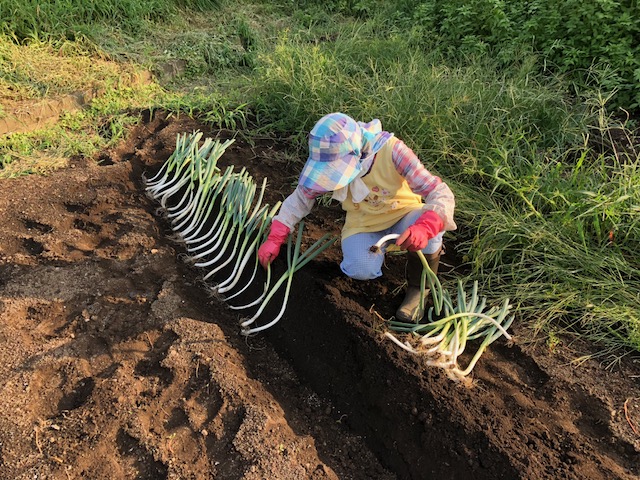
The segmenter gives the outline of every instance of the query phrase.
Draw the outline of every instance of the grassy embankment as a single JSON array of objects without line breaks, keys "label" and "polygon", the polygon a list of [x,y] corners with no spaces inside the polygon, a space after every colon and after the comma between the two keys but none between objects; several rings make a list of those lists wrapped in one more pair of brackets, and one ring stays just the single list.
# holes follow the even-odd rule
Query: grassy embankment
[{"label": "grassy embankment", "polygon": [[[195,115],[232,127],[244,127],[246,119],[263,133],[293,135],[292,152],[304,159],[304,137],[315,121],[327,111],[341,110],[359,119],[381,118],[385,127],[407,142],[431,169],[447,179],[457,195],[459,231],[453,234],[464,261],[459,273],[481,281],[483,294],[493,299],[508,297],[518,306],[520,321],[545,334],[551,345],[566,327],[602,342],[604,352],[623,347],[640,350],[640,221],[640,156],[613,139],[628,136],[630,123],[622,123],[608,111],[607,99],[611,93],[592,85],[569,97],[569,82],[541,70],[544,59],[524,53],[511,63],[499,62],[485,51],[453,60],[445,45],[432,41],[429,50],[388,13],[383,17],[371,14],[358,20],[326,11],[312,2],[304,9],[282,2],[185,2],[191,10],[176,10],[170,1],[151,11],[136,11],[124,1],[100,2],[121,16],[78,14],[61,27],[52,11],[44,29],[25,22],[10,25],[28,45],[17,47],[9,36],[1,38],[2,96],[19,94],[20,99],[37,98],[79,87],[61,80],[72,76],[64,65],[58,74],[40,78],[32,72],[40,71],[32,52],[44,52],[41,62],[68,62],[75,70],[90,58],[92,67],[107,58],[105,69],[85,77],[108,86],[106,94],[81,112],[66,115],[54,128],[0,139],[0,153],[5,171],[34,157],[64,157],[77,152],[88,155],[122,138],[139,108],[162,108]],[[146,85],[122,85],[122,73],[110,74],[108,70],[147,68],[160,73],[167,64],[180,66],[179,75]],[[0,11],[6,12],[8,2],[0,0]],[[112,125],[109,135],[99,125]]]}]

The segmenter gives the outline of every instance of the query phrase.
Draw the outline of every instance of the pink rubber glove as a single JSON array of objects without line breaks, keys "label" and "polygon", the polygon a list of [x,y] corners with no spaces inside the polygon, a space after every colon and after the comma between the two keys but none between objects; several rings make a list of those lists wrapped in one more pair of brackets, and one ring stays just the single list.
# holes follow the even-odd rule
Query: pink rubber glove
[{"label": "pink rubber glove", "polygon": [[285,225],[277,220],[273,220],[270,227],[270,231],[266,241],[259,247],[258,254],[260,264],[266,269],[271,262],[278,256],[281,247],[287,239],[290,232],[290,229]]},{"label": "pink rubber glove", "polygon": [[425,248],[430,240],[437,235],[443,230],[444,224],[439,215],[433,211],[426,211],[408,228],[396,239],[396,244],[405,249],[413,252],[421,250]]}]

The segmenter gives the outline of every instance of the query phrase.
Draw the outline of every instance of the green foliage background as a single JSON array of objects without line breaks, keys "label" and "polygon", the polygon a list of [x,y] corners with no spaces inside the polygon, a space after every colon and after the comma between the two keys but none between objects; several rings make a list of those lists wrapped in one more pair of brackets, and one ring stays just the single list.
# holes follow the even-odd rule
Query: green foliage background
[{"label": "green foliage background", "polygon": [[607,90],[617,92],[611,104],[629,109],[638,109],[640,105],[640,7],[637,0],[601,0],[584,2],[579,0],[556,1],[552,0],[401,0],[394,2],[375,0],[350,1],[346,0],[319,2],[312,0],[300,0],[301,5],[324,3],[330,10],[337,10],[361,17],[366,16],[373,17],[408,36],[421,48],[427,50],[440,49],[451,59],[460,59],[479,54],[489,53],[505,65],[520,61],[523,55],[534,53],[539,55],[539,70],[567,74],[578,90],[595,83]]}]

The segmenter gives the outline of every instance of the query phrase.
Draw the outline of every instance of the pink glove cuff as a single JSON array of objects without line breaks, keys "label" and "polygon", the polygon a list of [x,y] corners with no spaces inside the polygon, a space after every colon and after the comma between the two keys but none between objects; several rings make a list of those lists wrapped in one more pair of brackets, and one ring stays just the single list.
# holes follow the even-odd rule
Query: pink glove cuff
[{"label": "pink glove cuff", "polygon": [[415,225],[421,226],[428,230],[429,238],[432,238],[439,234],[444,228],[444,223],[439,215],[433,210],[430,210],[425,212],[418,218],[414,224]]},{"label": "pink glove cuff", "polygon": [[261,264],[265,269],[278,255],[282,244],[286,241],[290,231],[288,227],[282,223],[276,220],[273,220],[271,225],[269,234],[266,240],[260,247],[258,251],[258,257]]},{"label": "pink glove cuff", "polygon": [[396,244],[410,251],[416,251],[424,249],[428,245],[429,241],[437,235],[443,230],[444,224],[439,215],[433,211],[426,211],[409,227],[397,238]]},{"label": "pink glove cuff", "polygon": [[289,228],[281,222],[277,220],[272,220],[270,228],[270,232],[268,236],[268,239],[278,243],[282,244],[286,241],[288,236],[290,232]]}]

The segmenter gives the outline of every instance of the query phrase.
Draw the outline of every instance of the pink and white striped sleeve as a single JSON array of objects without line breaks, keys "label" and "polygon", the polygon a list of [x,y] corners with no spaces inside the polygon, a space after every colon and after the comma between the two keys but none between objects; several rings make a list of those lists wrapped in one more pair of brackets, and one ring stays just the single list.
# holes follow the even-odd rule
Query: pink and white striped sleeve
[{"label": "pink and white striped sleeve", "polygon": [[428,171],[414,152],[403,142],[398,140],[393,147],[392,155],[392,159],[397,172],[404,177],[413,192],[423,197],[425,204],[424,210],[433,210],[442,218],[445,230],[455,230],[457,227],[454,221],[455,198],[453,193],[446,183],[442,181],[440,177],[434,175]]},{"label": "pink and white striped sleeve", "polygon": [[284,200],[277,214],[273,219],[279,221],[285,225],[292,231],[294,227],[298,222],[309,214],[315,204],[315,198],[321,194],[305,188],[305,187],[298,185],[296,189]]}]

